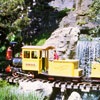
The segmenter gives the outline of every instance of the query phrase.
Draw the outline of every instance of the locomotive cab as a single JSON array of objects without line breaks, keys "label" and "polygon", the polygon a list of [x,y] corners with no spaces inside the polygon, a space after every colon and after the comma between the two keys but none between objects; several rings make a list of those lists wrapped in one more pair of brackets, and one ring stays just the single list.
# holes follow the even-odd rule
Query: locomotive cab
[{"label": "locomotive cab", "polygon": [[48,67],[48,63],[49,53],[48,55],[49,51],[47,50],[52,49],[54,49],[54,47],[50,46],[46,47],[42,46],[23,46],[22,49],[22,70],[31,71],[35,71],[39,73],[37,74],[42,73],[42,69],[44,69],[45,73],[47,71]]}]

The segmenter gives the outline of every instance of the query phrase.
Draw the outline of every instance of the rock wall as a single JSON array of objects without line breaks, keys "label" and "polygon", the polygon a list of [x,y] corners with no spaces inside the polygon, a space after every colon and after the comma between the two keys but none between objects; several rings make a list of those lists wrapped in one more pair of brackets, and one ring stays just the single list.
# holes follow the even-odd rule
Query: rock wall
[{"label": "rock wall", "polygon": [[59,27],[78,27],[82,30],[83,29],[88,29],[86,28],[90,29],[96,27],[97,25],[91,22],[89,22],[88,13],[89,8],[91,4],[92,4],[94,0],[54,0],[48,4],[50,4],[50,6],[57,7],[58,10],[62,10],[66,8],[71,9],[75,8],[74,9],[74,11],[71,10],[68,14],[69,15],[64,16],[60,22],[59,25]]},{"label": "rock wall", "polygon": [[[80,31],[77,27],[69,27],[67,28],[59,28],[53,32],[50,38],[46,41],[44,45],[50,45],[55,46],[58,54],[60,58],[60,59],[75,58],[75,55],[76,51],[75,53],[76,46],[78,39]],[[51,59],[53,54],[50,54],[51,56],[50,55]]]},{"label": "rock wall", "polygon": [[70,11],[68,15],[68,16],[63,17],[59,25],[59,27],[79,27],[81,30],[87,28],[91,29],[92,28],[97,26],[93,24],[95,23],[93,23],[89,22],[88,13],[89,7],[93,2],[93,0],[73,0],[73,7],[76,9],[74,11]]},{"label": "rock wall", "polygon": [[[93,0],[54,0],[48,4],[51,6],[56,7],[57,7],[57,10],[60,11],[66,8],[73,9],[71,8],[75,8],[75,9],[73,12],[72,10],[64,17],[62,19],[59,24],[59,25],[58,29],[57,29],[53,32],[51,36],[46,42],[44,45],[52,45],[56,47],[57,52],[60,57],[60,59],[65,59],[69,58],[71,59],[73,58],[74,60],[76,53],[76,45],[79,38],[80,34],[86,34],[87,31],[83,31],[84,30],[88,29],[86,28],[90,29],[94,27],[96,27],[96,25],[90,22],[89,21],[88,16],[87,18],[89,7],[93,2]],[[81,33],[82,31],[85,33]],[[50,56],[52,55],[51,53]]]}]

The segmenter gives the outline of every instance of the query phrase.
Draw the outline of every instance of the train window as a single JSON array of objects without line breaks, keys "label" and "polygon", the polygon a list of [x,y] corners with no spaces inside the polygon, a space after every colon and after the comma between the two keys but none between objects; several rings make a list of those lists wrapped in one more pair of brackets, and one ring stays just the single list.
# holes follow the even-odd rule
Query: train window
[{"label": "train window", "polygon": [[38,57],[37,51],[32,51],[32,57],[33,59],[37,59]]},{"label": "train window", "polygon": [[30,58],[30,51],[24,51],[24,58]]},{"label": "train window", "polygon": [[40,51],[40,57],[39,58],[43,57],[42,56],[42,51]]}]

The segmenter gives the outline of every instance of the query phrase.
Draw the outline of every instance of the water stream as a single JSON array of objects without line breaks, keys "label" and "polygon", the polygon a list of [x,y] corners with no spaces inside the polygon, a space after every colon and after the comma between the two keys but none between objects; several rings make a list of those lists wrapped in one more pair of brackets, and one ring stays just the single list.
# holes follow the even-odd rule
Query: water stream
[{"label": "water stream", "polygon": [[100,38],[94,38],[91,40],[86,40],[84,39],[80,41],[78,41],[77,45],[76,54],[76,58],[80,59],[79,60],[79,64],[80,68],[81,68],[85,71],[84,72],[83,74],[88,77],[90,75],[91,69],[91,62],[95,60],[94,59],[99,57],[100,55]]}]

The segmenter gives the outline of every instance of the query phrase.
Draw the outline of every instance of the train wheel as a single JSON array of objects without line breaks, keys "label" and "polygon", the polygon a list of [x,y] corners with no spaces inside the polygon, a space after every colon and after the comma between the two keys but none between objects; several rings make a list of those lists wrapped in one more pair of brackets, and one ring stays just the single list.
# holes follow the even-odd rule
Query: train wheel
[{"label": "train wheel", "polygon": [[12,76],[14,77],[18,77],[19,76],[16,70],[14,68],[12,71]]},{"label": "train wheel", "polygon": [[28,76],[34,78],[35,75],[33,74],[35,73],[29,72],[28,71]]},{"label": "train wheel", "polygon": [[14,77],[18,77],[19,75],[15,72],[13,72],[12,75]]}]

